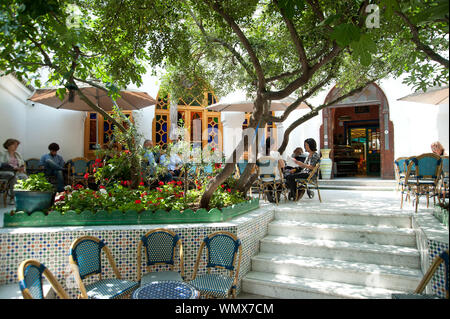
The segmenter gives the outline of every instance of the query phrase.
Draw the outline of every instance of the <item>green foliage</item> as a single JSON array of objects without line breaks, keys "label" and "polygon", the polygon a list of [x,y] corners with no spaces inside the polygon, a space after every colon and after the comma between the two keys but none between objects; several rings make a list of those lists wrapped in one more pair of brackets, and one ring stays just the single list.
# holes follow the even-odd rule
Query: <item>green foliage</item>
[{"label": "green foliage", "polygon": [[44,191],[42,192],[50,191],[54,191],[54,188],[52,184],[48,182],[44,174],[45,173],[39,173],[37,174],[33,174],[29,175],[27,179],[22,179],[18,180],[14,188],[16,190],[39,191]]}]

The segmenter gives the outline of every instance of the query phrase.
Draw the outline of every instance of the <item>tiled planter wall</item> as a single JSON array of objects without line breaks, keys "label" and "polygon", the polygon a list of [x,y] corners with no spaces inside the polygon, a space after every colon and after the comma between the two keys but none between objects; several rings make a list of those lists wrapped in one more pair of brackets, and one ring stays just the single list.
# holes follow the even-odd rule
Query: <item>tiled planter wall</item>
[{"label": "tiled planter wall", "polygon": [[[273,207],[263,207],[253,211],[234,218],[228,222],[219,223],[119,226],[103,226],[32,228],[6,228],[0,229],[0,285],[13,283],[17,282],[17,267],[24,260],[30,258],[36,259],[46,265],[72,297],[76,297],[78,289],[70,272],[68,255],[70,246],[73,240],[84,235],[89,235],[101,238],[111,250],[122,277],[129,280],[137,280],[137,246],[141,236],[152,229],[161,227],[170,229],[179,235],[183,243],[185,277],[191,279],[199,247],[204,237],[213,232],[223,230],[228,231],[236,235],[241,239],[243,251],[239,277],[242,278],[251,268],[251,258],[259,251],[259,240],[266,236],[268,224],[274,217]],[[104,255],[102,265],[106,278],[113,278],[114,274]],[[203,273],[205,269],[205,261],[200,263],[199,273]],[[175,268],[179,270],[179,262],[175,262]],[[143,262],[141,269],[146,270]],[[85,279],[85,283],[89,283],[89,279]],[[157,266],[161,268],[165,266]]]},{"label": "tiled planter wall", "polygon": [[[417,246],[421,255],[421,267],[424,274],[431,265],[435,257],[445,250],[449,248],[449,236],[448,229],[442,224],[430,213],[423,214],[418,214],[413,217],[413,227],[417,233]],[[432,278],[426,288],[426,294],[433,294],[445,298],[445,272],[444,263],[442,263],[436,271],[435,275]]]}]

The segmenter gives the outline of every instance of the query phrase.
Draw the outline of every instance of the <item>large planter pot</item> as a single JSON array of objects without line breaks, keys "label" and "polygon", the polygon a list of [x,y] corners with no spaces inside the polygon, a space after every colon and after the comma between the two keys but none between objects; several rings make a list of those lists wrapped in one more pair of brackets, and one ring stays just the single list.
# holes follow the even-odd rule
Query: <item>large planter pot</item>
[{"label": "large planter pot", "polygon": [[42,211],[47,209],[51,207],[54,194],[53,192],[28,191],[15,190],[15,197],[16,211],[23,211],[29,214],[35,211]]},{"label": "large planter pot", "polygon": [[331,151],[331,149],[321,149],[322,157],[320,163],[320,168],[322,175],[322,179],[329,179],[331,178],[332,166],[332,161],[329,157],[329,155]]}]

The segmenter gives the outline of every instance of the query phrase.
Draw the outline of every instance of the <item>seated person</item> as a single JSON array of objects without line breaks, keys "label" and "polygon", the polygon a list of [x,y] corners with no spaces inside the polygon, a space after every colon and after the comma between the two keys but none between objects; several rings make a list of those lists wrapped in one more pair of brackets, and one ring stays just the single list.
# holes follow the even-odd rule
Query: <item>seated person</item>
[{"label": "seated person", "polygon": [[[166,151],[167,153],[167,144],[164,144],[161,150],[160,158],[159,160],[159,164],[167,168],[168,168],[169,163],[171,158],[167,157]],[[168,172],[159,176],[158,176],[162,182],[168,182],[173,181],[173,175],[172,175],[169,170]]]},{"label": "seated person", "polygon": [[[320,160],[320,156],[317,152],[317,145],[314,139],[309,138],[304,141],[304,146],[309,155],[304,162],[297,161],[296,158],[292,160],[299,165],[299,168],[296,168],[294,173],[289,174],[286,178],[286,184],[289,190],[289,199],[297,200],[296,195],[296,179],[301,178],[307,178],[316,165]],[[311,199],[313,195],[311,190],[308,190],[308,195]]]},{"label": "seated person", "polygon": [[439,141],[438,141],[431,143],[431,149],[433,153],[438,155],[441,156],[447,155],[443,146]]},{"label": "seated person", "polygon": [[58,155],[57,153],[60,148],[57,143],[51,143],[48,147],[50,153],[46,154],[41,157],[39,165],[44,167],[46,176],[56,176],[57,184],[56,188],[58,193],[64,191],[64,179],[63,175],[64,165],[65,164],[62,156]]},{"label": "seated person", "polygon": [[292,158],[296,159],[297,161],[304,162],[307,156],[301,147],[297,147],[293,152],[291,156],[287,160],[287,164],[284,169],[284,173],[286,174],[293,173],[293,171],[292,170],[299,167],[299,166],[296,162],[291,159]]},{"label": "seated person", "polygon": [[171,154],[169,162],[167,166],[168,169],[170,174],[172,174],[172,176],[176,177],[180,176],[181,172],[182,165],[183,163],[181,158],[182,154],[181,152]]},{"label": "seated person", "polygon": [[7,139],[3,145],[5,151],[0,152],[0,178],[8,181],[8,188],[11,196],[15,185],[18,179],[26,179],[27,177],[25,170],[25,163],[21,155],[17,151],[20,141],[13,139]]}]

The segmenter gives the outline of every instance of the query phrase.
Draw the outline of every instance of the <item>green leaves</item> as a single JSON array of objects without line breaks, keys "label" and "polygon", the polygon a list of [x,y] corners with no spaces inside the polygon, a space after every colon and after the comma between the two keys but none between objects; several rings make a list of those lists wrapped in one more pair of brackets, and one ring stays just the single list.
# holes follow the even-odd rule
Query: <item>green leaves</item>
[{"label": "green leaves", "polygon": [[358,41],[354,41],[350,43],[350,47],[354,56],[359,58],[360,63],[364,66],[368,66],[371,64],[372,60],[372,53],[376,53],[377,49],[375,42],[374,42],[368,34],[362,34],[359,39]]},{"label": "green leaves", "polygon": [[354,25],[350,23],[345,23],[337,26],[334,29],[330,36],[330,39],[335,40],[338,45],[343,48],[348,46],[351,42],[358,41],[361,35],[360,33],[360,29]]},{"label": "green leaves", "polygon": [[26,179],[18,180],[14,188],[14,189],[18,190],[37,191],[53,191],[54,189],[53,185],[47,181],[46,177],[43,173],[40,173],[36,174],[32,174]]},{"label": "green leaves", "polygon": [[305,8],[305,1],[303,0],[279,0],[278,3],[279,8],[283,10],[284,11],[287,18],[291,19],[296,15],[300,14]]}]

